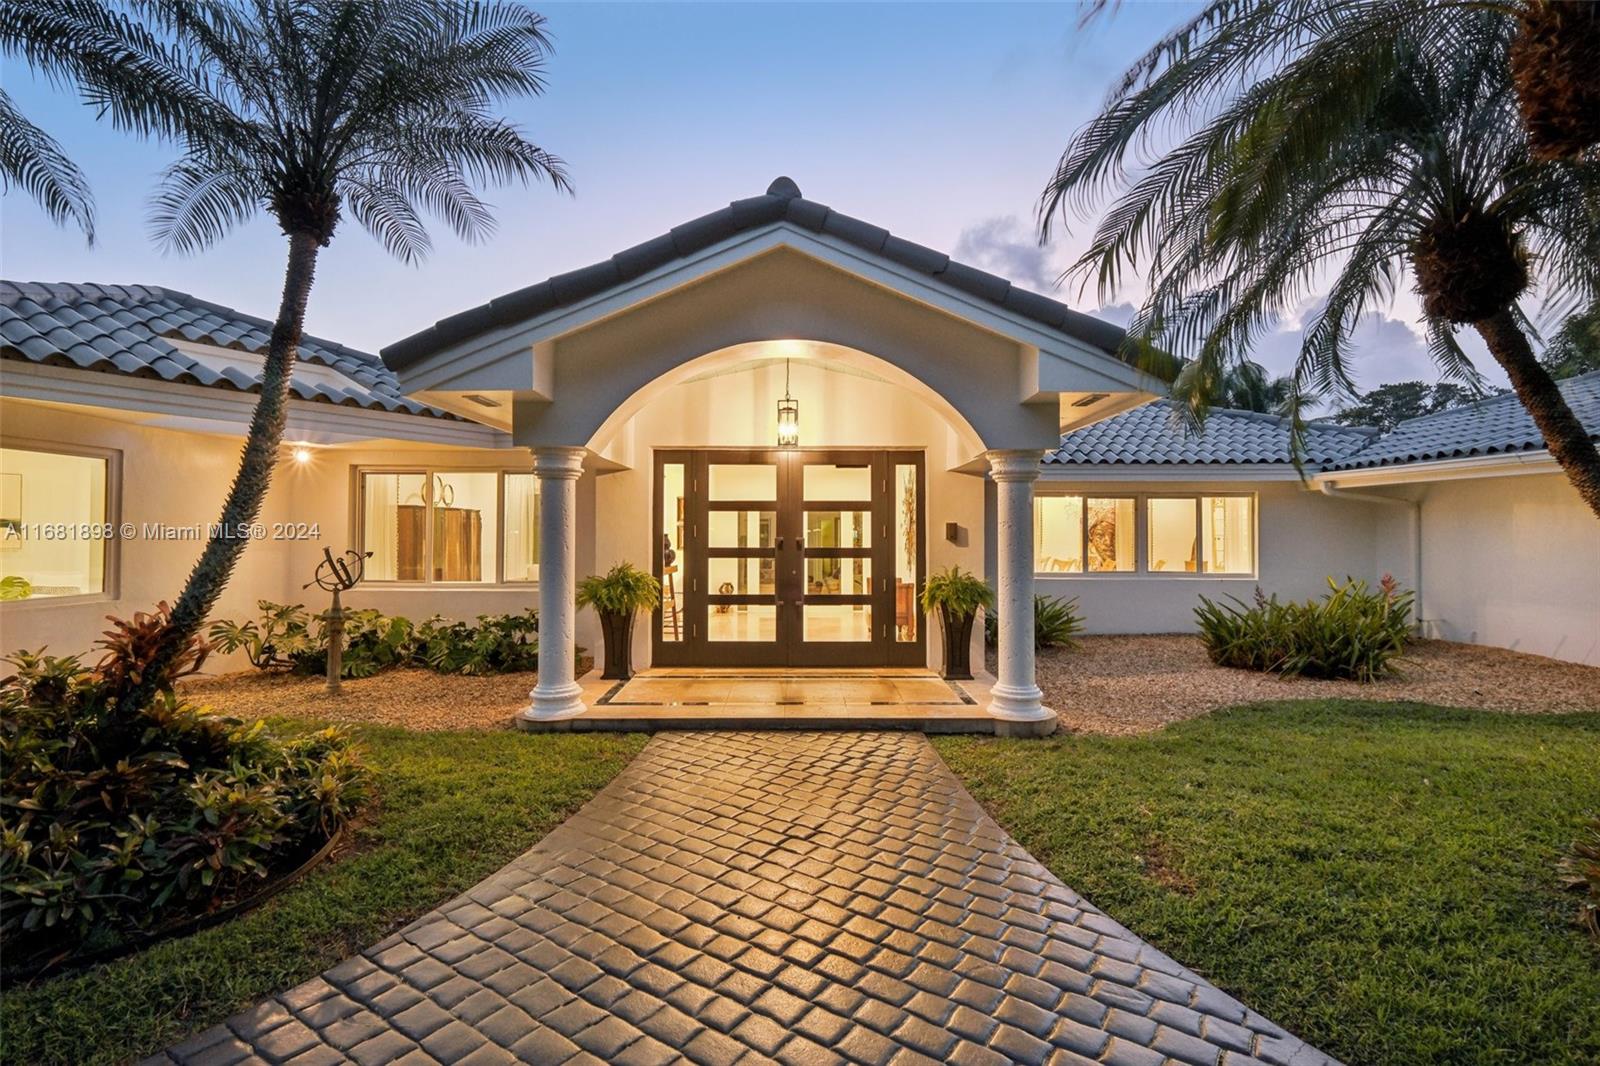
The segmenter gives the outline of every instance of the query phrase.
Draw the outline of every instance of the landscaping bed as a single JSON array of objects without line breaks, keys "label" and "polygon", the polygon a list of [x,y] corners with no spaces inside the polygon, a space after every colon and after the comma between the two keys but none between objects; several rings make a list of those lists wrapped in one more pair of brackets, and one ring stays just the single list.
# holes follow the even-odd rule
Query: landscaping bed
[{"label": "landscaping bed", "polygon": [[[263,998],[304,981],[476,883],[531,846],[607,782],[645,743],[643,735],[598,734],[533,736],[511,732],[424,733],[363,726],[355,734],[378,774],[380,802],[357,829],[352,850],[238,919],[79,974],[7,989],[0,1006],[1,1057],[7,1063],[122,1063],[154,1052]],[[474,679],[455,677],[440,679],[457,686]],[[279,721],[286,733],[299,726]]]},{"label": "landscaping bed", "polygon": [[942,756],[1007,830],[1070,886],[1138,934],[1261,1012],[1344,1061],[1382,1066],[1421,1063],[1588,1064],[1600,1061],[1600,947],[1574,921],[1580,897],[1562,889],[1556,863],[1600,803],[1600,714],[1514,715],[1413,704],[1321,700],[1231,708],[1145,736],[1070,736],[1043,741],[940,737],[933,741]]},{"label": "landscaping bed", "polygon": [[[226,713],[247,719],[277,715],[326,721],[396,726],[415,731],[511,729],[514,715],[527,706],[538,676],[534,671],[481,676],[442,674],[431,670],[407,667],[388,670],[370,677],[343,680],[339,696],[328,695],[324,678],[279,672],[248,671],[188,680],[181,687],[184,694]],[[591,660],[583,656],[577,667],[579,677],[590,668]]]},{"label": "landscaping bed", "polygon": [[1366,683],[1286,677],[1214,665],[1197,636],[1185,634],[1109,635],[1080,637],[1077,649],[1048,649],[1038,654],[1038,680],[1047,705],[1055,709],[1066,729],[1084,733],[1137,734],[1226,707],[1261,700],[1330,698],[1400,700],[1519,713],[1600,710],[1600,669],[1496,648],[1432,640],[1414,641],[1399,664],[1400,675]]}]

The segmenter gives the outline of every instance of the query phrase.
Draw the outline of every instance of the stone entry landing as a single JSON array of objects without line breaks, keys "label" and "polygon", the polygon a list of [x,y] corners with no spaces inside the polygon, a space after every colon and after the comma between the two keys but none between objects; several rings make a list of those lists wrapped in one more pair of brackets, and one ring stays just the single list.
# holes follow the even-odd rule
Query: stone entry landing
[{"label": "stone entry landing", "polygon": [[816,1064],[1003,1066],[1008,1063],[1126,1066],[1328,1066],[1334,1062],[1136,937],[1058,881],[994,823],[917,734],[808,733],[674,733],[658,737],[593,800],[526,854],[457,899],[322,975],[151,1059],[166,1066],[211,1063],[433,1063]]},{"label": "stone entry landing", "polygon": [[951,733],[994,733],[995,719],[984,712],[989,681],[950,682],[923,668],[828,669],[824,668],[655,668],[642,671],[626,683],[584,678],[582,698],[588,709],[573,718],[544,721],[519,716],[517,726],[530,731],[591,731],[785,729],[909,730]]}]

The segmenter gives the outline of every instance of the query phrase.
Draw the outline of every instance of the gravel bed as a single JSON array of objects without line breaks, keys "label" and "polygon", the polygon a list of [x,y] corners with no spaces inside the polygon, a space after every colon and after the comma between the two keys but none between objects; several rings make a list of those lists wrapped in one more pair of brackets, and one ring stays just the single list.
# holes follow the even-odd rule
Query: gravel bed
[{"label": "gravel bed", "polygon": [[[183,693],[226,714],[248,719],[276,716],[290,716],[342,722],[398,726],[415,731],[511,729],[514,714],[526,706],[537,676],[533,671],[482,677],[444,674],[424,669],[408,668],[388,671],[369,678],[344,680],[339,696],[326,694],[324,678],[295,676],[253,670],[191,680],[183,685]],[[579,676],[589,668],[588,661],[580,661]]]},{"label": "gravel bed", "polygon": [[1056,709],[1065,727],[1072,731],[1107,734],[1143,733],[1226,706],[1263,700],[1329,698],[1409,701],[1519,713],[1600,710],[1600,669],[1496,648],[1432,640],[1418,641],[1409,651],[1398,676],[1372,683],[1286,678],[1211,664],[1199,639],[1191,634],[1087,636],[1077,649],[1051,649],[1038,656],[1038,680],[1047,705]]}]

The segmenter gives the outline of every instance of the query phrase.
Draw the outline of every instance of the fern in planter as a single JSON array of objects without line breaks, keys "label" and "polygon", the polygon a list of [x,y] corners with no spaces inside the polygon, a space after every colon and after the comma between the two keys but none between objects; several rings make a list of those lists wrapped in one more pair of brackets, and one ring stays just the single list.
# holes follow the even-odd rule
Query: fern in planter
[{"label": "fern in planter", "polygon": [[944,636],[944,678],[949,679],[971,679],[970,656],[970,635],[976,611],[981,607],[992,614],[995,600],[993,590],[975,575],[956,566],[931,574],[925,585],[922,597],[923,609],[929,613],[939,612]]},{"label": "fern in planter", "polygon": [[604,679],[626,680],[632,676],[631,661],[632,632],[635,618],[640,611],[654,610],[661,600],[661,587],[657,578],[624,561],[604,575],[592,575],[582,580],[577,586],[577,606],[593,606],[601,620],[605,646]]}]

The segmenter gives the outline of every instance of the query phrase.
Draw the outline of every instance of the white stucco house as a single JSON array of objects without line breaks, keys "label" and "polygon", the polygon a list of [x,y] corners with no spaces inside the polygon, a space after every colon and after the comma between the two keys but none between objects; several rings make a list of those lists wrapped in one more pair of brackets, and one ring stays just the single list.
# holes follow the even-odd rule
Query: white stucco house
[{"label": "white stucco house", "polygon": [[[805,198],[783,177],[763,195],[736,202],[596,264],[492,298],[371,355],[308,336],[295,377],[287,442],[261,527],[217,613],[244,617],[259,599],[296,602],[324,548],[372,551],[366,580],[348,602],[418,617],[540,609],[541,673],[528,715],[556,720],[582,709],[571,648],[599,645],[597,622],[571,605],[574,578],[626,560],[657,573],[669,592],[662,609],[636,632],[636,663],[684,666],[936,666],[940,651],[916,598],[929,571],[955,564],[987,575],[998,590],[1002,648],[987,710],[1011,733],[1044,728],[1031,642],[1003,636],[1030,632],[1033,592],[1078,596],[1091,632],[1186,631],[1199,594],[1315,596],[1328,576],[1393,574],[1416,589],[1427,634],[1600,664],[1600,526],[1565,481],[1513,397],[1409,421],[1387,435],[1321,424],[1312,430],[1304,477],[1290,462],[1287,427],[1274,417],[1219,410],[1196,436],[1158,399],[1165,386],[1117,358],[1118,329]],[[1,576],[22,578],[29,595],[0,603],[2,647],[84,651],[108,614],[128,614],[176,593],[226,489],[253,401],[270,323],[181,293],[141,286],[0,283]],[[1579,418],[1600,435],[1600,374],[1564,385]]]}]

